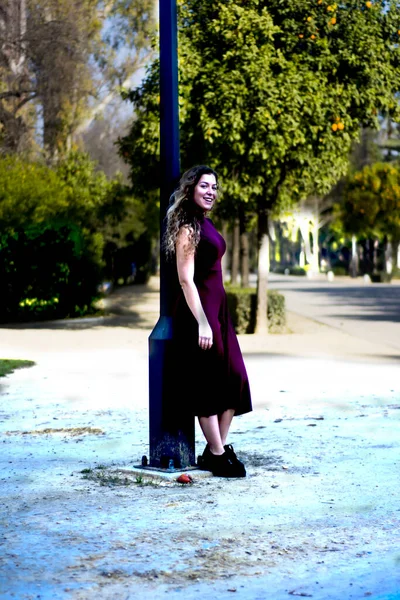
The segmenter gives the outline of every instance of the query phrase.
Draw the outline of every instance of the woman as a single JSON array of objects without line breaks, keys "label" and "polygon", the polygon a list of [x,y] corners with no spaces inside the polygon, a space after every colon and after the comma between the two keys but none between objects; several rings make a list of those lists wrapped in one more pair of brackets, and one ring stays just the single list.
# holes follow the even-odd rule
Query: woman
[{"label": "woman", "polygon": [[201,165],[192,168],[183,174],[167,213],[164,245],[167,256],[175,258],[180,288],[172,311],[175,364],[179,365],[179,388],[177,401],[182,410],[188,409],[199,418],[199,423],[207,442],[203,455],[198,460],[198,467],[223,477],[244,477],[246,473],[245,467],[237,458],[231,445],[225,444],[233,416],[252,411],[250,389],[246,371],[239,345],[228,312],[226,294],[223,285],[221,259],[226,249],[225,241],[207,216],[216,201],[218,186],[218,177],[214,169]]}]

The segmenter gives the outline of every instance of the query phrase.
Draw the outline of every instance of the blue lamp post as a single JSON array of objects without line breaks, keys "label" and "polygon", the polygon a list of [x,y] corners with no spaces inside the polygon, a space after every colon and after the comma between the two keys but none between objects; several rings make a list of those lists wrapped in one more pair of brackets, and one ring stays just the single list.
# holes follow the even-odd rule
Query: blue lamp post
[{"label": "blue lamp post", "polygon": [[[169,369],[172,334],[171,305],[171,283],[167,274],[171,267],[167,264],[162,251],[160,257],[160,317],[149,338],[149,354],[150,468],[186,468],[195,464],[194,447],[194,417],[180,414],[174,405],[174,388],[179,385],[179,380],[174,381]],[[160,166],[161,170],[160,201],[160,227],[162,236],[164,228],[164,220],[170,197],[178,182],[180,174],[179,134],[178,76],[177,55],[177,13],[176,0],[159,0],[160,36]]]}]

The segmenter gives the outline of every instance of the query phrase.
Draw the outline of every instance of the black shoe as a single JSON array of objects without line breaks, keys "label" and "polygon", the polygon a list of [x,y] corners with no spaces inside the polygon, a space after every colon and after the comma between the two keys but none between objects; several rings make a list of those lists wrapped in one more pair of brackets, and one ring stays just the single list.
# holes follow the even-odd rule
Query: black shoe
[{"label": "black shoe", "polygon": [[241,462],[237,460],[233,460],[230,454],[225,451],[222,455],[215,455],[210,452],[212,457],[210,461],[211,470],[214,476],[224,477],[229,478],[237,478],[246,476],[246,472],[244,466]]},{"label": "black shoe", "polygon": [[[218,476],[231,477],[246,477],[246,470],[243,463],[238,459],[232,445],[224,445],[225,453],[222,455],[214,455],[209,448],[208,443],[202,455],[197,457],[197,467],[202,470],[211,471],[215,476],[221,469],[231,474],[221,475],[218,473]],[[225,456],[225,461],[224,463],[220,460],[217,460]]]},{"label": "black shoe", "polygon": [[204,451],[202,455],[197,457],[197,467],[201,470],[212,471],[211,465],[212,457],[213,456],[209,448],[208,444],[207,444]]},{"label": "black shoe", "polygon": [[237,470],[239,471],[241,470],[243,474],[241,475],[242,477],[246,476],[246,470],[244,464],[238,459],[236,454],[233,449],[232,445],[225,445],[224,448],[226,453],[230,458],[235,465],[236,463]]}]

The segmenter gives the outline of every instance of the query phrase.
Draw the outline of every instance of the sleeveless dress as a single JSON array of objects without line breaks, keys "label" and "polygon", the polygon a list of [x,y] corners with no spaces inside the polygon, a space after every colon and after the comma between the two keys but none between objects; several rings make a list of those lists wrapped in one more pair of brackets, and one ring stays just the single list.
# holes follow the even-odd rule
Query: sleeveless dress
[{"label": "sleeveless dress", "polygon": [[203,308],[213,332],[213,347],[208,350],[202,350],[198,344],[198,324],[187,304],[180,286],[172,309],[173,338],[175,362],[175,388],[177,392],[176,400],[181,410],[186,410],[197,416],[209,416],[221,413],[228,409],[235,409],[235,416],[252,411],[251,395],[247,373],[235,331],[229,315],[226,295],[223,283],[221,260],[226,248],[225,241],[215,228],[211,220],[205,217],[201,223],[200,241],[196,250],[194,280],[199,293]]}]

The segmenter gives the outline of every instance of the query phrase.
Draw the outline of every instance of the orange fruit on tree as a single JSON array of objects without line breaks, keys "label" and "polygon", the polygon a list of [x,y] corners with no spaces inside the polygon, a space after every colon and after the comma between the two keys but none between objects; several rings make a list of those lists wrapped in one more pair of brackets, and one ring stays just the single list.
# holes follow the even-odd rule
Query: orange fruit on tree
[{"label": "orange fruit on tree", "polygon": [[332,124],[332,129],[334,132],[337,131],[338,127],[339,126],[335,123]]},{"label": "orange fruit on tree", "polygon": [[313,41],[316,37],[313,33],[310,37]]},{"label": "orange fruit on tree", "polygon": [[338,20],[334,17],[332,17],[330,22],[331,22],[332,25],[335,25],[337,21]]},{"label": "orange fruit on tree", "polygon": [[337,124],[337,128],[340,130],[343,130],[344,128],[344,123],[340,122]]},{"label": "orange fruit on tree", "polygon": [[367,8],[371,8],[372,6],[372,2],[368,0],[366,3]]}]

